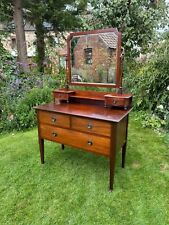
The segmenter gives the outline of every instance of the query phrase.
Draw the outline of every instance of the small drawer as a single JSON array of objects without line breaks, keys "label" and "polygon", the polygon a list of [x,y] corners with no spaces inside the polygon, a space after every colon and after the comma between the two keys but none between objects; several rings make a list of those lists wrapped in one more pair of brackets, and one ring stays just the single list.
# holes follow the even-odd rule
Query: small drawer
[{"label": "small drawer", "polygon": [[113,105],[111,106],[116,106],[123,107],[125,102],[124,99],[116,98],[111,98],[107,100],[108,104]]},{"label": "small drawer", "polygon": [[131,107],[132,99],[132,95],[128,94],[129,95],[125,94],[120,94],[116,96],[115,96],[108,94],[103,96],[105,97],[105,107],[118,107],[122,108],[127,109],[130,107]]},{"label": "small drawer", "polygon": [[38,118],[40,123],[44,123],[46,124],[53,125],[61,127],[68,128],[70,127],[70,117],[68,115],[64,115],[59,113],[54,113],[43,111],[38,111]]},{"label": "small drawer", "polygon": [[67,101],[67,103],[68,103],[71,96],[75,94],[75,91],[68,90],[62,89],[58,90],[54,90],[53,92],[54,100],[56,99],[60,101]]},{"label": "small drawer", "polygon": [[79,131],[81,131],[89,133],[101,135],[110,137],[111,131],[111,124],[107,122],[100,121],[92,119],[88,119],[79,117],[74,117],[74,115],[71,119],[72,130],[73,129]]},{"label": "small drawer", "polygon": [[56,98],[60,100],[68,100],[69,98],[68,94],[64,93],[55,93],[55,98]]},{"label": "small drawer", "polygon": [[43,124],[40,124],[40,129],[41,137],[48,140],[53,141],[64,144],[79,148],[84,149],[88,151],[97,153],[108,156],[110,152],[110,138],[106,137],[102,137],[85,133],[79,132],[73,130],[56,127],[51,126]]}]

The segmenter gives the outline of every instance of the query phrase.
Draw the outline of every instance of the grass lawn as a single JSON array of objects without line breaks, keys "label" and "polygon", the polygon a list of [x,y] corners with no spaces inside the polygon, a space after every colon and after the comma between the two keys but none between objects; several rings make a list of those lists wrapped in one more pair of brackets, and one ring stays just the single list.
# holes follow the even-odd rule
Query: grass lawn
[{"label": "grass lawn", "polygon": [[169,150],[162,140],[162,138],[149,129],[142,129],[140,123],[130,119],[128,145],[126,159],[126,169],[120,167],[121,157],[118,153],[116,167],[114,191],[111,194],[108,190],[109,164],[108,159],[103,157],[71,148],[66,146],[65,150],[61,150],[60,145],[55,143],[49,142],[45,142],[45,164],[41,166],[40,161],[36,129],[27,132],[5,135],[0,135],[0,225],[72,225],[169,225]]}]

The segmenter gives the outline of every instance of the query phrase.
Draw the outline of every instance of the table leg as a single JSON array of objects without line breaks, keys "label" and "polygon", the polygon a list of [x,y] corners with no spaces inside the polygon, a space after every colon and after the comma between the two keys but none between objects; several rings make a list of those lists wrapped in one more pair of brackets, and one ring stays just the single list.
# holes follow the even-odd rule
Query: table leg
[{"label": "table leg", "polygon": [[61,144],[61,147],[63,151],[65,147],[64,144]]},{"label": "table leg", "polygon": [[114,123],[112,126],[111,137],[110,155],[110,183],[109,186],[110,184],[109,188],[111,192],[113,189],[114,180],[115,168],[116,151],[117,133],[117,124]]},{"label": "table leg", "polygon": [[125,166],[125,162],[126,150],[126,148],[127,144],[126,141],[122,148],[122,168],[126,167]]},{"label": "table leg", "polygon": [[113,189],[114,180],[115,166],[115,156],[112,158],[110,158],[110,185],[109,188],[111,192]]},{"label": "table leg", "polygon": [[129,116],[127,115],[126,127],[126,131],[125,142],[123,146],[122,147],[122,168],[126,167],[125,166],[126,151],[127,144],[128,132],[128,126]]},{"label": "table leg", "polygon": [[39,143],[40,153],[41,163],[44,164],[44,139],[39,138]]}]

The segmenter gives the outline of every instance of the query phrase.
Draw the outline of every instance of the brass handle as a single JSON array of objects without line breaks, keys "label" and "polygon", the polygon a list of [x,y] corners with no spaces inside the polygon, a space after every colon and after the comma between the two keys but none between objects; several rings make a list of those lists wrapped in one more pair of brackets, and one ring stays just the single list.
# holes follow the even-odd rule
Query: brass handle
[{"label": "brass handle", "polygon": [[56,122],[56,118],[54,117],[52,117],[51,120],[54,124]]},{"label": "brass handle", "polygon": [[90,122],[87,126],[88,129],[92,129],[93,127],[93,126]]},{"label": "brass handle", "polygon": [[117,100],[113,100],[113,104],[116,104],[117,102]]},{"label": "brass handle", "polygon": [[52,132],[52,136],[55,137],[58,135],[56,132]]},{"label": "brass handle", "polygon": [[88,139],[87,144],[91,146],[93,145],[93,142],[90,140],[89,141]]}]

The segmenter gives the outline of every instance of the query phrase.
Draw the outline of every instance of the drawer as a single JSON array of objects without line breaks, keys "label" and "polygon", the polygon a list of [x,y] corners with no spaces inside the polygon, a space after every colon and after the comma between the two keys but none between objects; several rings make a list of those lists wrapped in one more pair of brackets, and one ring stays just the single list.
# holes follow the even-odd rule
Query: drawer
[{"label": "drawer", "polygon": [[53,91],[54,98],[60,100],[60,101],[65,100],[68,102],[69,102],[70,95],[71,96],[75,94],[75,91],[73,91],[65,89],[59,89],[61,90],[57,90]]},{"label": "drawer", "polygon": [[111,123],[106,122],[102,121],[95,120],[93,119],[88,119],[79,117],[75,117],[73,115],[71,119],[71,123],[72,129],[74,129],[80,131],[87,132],[89,133],[101,135],[110,137],[111,131]]},{"label": "drawer", "polygon": [[106,137],[101,137],[84,133],[71,130],[57,127],[47,125],[43,124],[40,124],[40,133],[42,138],[49,140],[58,142],[64,144],[83,149],[93,152],[108,156],[109,155],[110,147],[110,138]]},{"label": "drawer", "polygon": [[128,94],[120,94],[115,96],[108,94],[103,96],[105,97],[105,107],[121,107],[125,109],[129,109],[127,108],[131,107],[132,99],[132,95]]},{"label": "drawer", "polygon": [[125,100],[122,98],[117,98],[114,97],[110,98],[106,98],[105,103],[106,105],[115,106],[124,107],[125,103]]},{"label": "drawer", "polygon": [[43,123],[51,125],[55,125],[60,127],[69,128],[70,126],[70,117],[67,115],[62,114],[58,113],[54,113],[43,111],[38,111],[38,116],[40,124],[41,123]]},{"label": "drawer", "polygon": [[55,98],[57,98],[61,100],[68,100],[68,96],[69,98],[68,94],[62,93],[55,93]]}]

